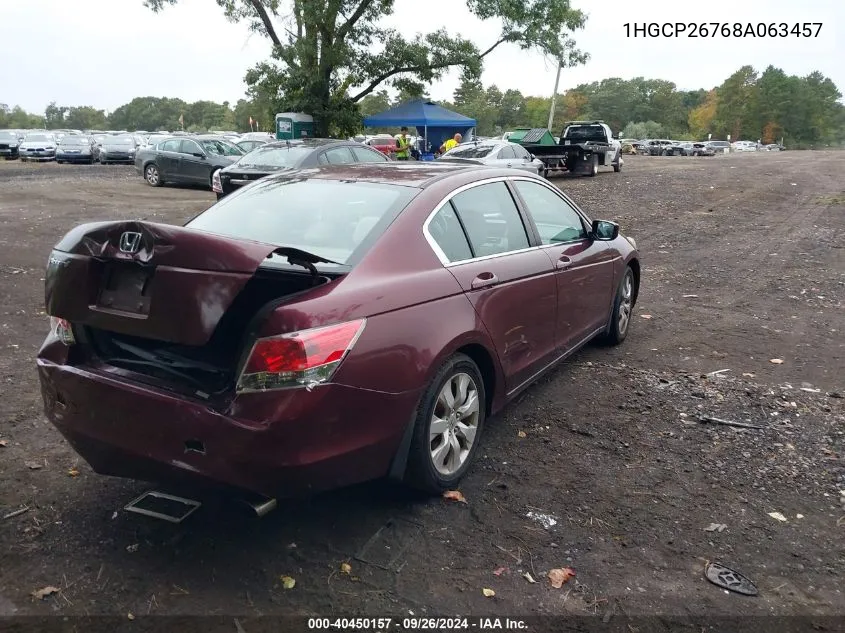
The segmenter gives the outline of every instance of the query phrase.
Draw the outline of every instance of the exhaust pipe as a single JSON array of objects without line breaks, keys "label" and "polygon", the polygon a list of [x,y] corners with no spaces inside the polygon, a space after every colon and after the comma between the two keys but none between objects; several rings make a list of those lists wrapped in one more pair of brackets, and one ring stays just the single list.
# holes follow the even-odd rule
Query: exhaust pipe
[{"label": "exhaust pipe", "polygon": [[274,498],[261,497],[256,499],[245,499],[244,501],[253,511],[258,518],[263,517],[273,510],[277,508],[277,500]]}]

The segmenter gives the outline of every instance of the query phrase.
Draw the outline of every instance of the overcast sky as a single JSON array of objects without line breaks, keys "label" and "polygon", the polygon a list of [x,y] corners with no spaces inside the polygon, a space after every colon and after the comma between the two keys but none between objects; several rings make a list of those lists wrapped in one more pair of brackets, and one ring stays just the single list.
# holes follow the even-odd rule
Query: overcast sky
[{"label": "overcast sky", "polygon": [[[109,111],[137,96],[177,97],[187,100],[236,101],[244,95],[244,70],[268,56],[267,42],[240,25],[228,23],[214,0],[184,0],[156,15],[144,7],[141,0],[0,0],[0,22],[3,26],[3,49],[0,67],[0,102],[41,113],[51,100],[61,105],[92,105]],[[638,76],[671,80],[682,89],[713,88],[742,65],[749,64],[761,71],[770,63],[791,74],[804,75],[819,69],[845,92],[845,0],[711,0],[704,2],[661,0],[574,0],[573,4],[589,13],[586,28],[574,34],[581,47],[592,55],[586,66],[563,70],[561,91],[581,83],[612,77],[632,78]],[[824,23],[818,38],[626,38],[625,22],[681,22]],[[496,40],[499,24],[474,19],[461,0],[395,0],[396,12],[387,22],[410,35],[443,27],[471,38],[483,49]],[[486,58],[484,83],[517,89],[527,95],[550,95],[556,68],[541,56],[503,45]],[[449,99],[459,80],[455,71],[431,87],[430,94],[435,99]]]}]

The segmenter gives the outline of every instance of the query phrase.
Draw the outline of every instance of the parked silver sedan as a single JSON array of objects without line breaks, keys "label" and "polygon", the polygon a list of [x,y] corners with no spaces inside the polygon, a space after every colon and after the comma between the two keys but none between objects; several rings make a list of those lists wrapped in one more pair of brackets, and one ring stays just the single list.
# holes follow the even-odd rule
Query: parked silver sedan
[{"label": "parked silver sedan", "polygon": [[536,158],[519,144],[499,139],[492,139],[481,141],[473,141],[461,144],[441,155],[440,160],[456,159],[471,160],[478,163],[504,168],[515,168],[535,174],[541,174],[544,168],[543,162]]}]

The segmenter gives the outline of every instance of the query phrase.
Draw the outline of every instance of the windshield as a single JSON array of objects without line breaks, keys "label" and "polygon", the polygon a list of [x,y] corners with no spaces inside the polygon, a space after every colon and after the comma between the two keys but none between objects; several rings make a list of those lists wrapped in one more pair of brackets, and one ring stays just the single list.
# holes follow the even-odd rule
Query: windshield
[{"label": "windshield", "polygon": [[287,180],[269,179],[260,181],[225,198],[188,223],[187,227],[232,237],[297,248],[344,265],[352,265],[368,250],[375,238],[382,233],[418,190],[397,185],[325,180]]},{"label": "windshield", "polygon": [[204,140],[199,141],[203,148],[210,154],[214,154],[224,156],[240,156],[244,154],[244,152],[235,146],[225,141],[214,139]]},{"label": "windshield", "polygon": [[66,135],[61,139],[60,144],[63,145],[88,145],[89,141],[88,137],[83,136],[79,135]]},{"label": "windshield", "polygon": [[103,143],[109,145],[121,145],[134,146],[136,141],[131,137],[113,137],[111,138],[107,138],[103,140]]},{"label": "windshield", "polygon": [[458,147],[443,154],[443,157],[454,158],[482,158],[488,156],[495,148],[495,146],[485,145],[477,145],[479,146]]},{"label": "windshield", "polygon": [[28,142],[37,142],[42,141],[51,142],[55,142],[55,137],[51,134],[39,133],[34,134],[28,134],[23,141]]},{"label": "windshield", "polygon": [[0,131],[0,140],[17,140],[18,136],[14,133],[5,131]]},{"label": "windshield", "polygon": [[255,149],[244,156],[238,161],[237,165],[241,167],[260,168],[277,169],[289,167],[294,167],[300,160],[314,151],[313,148],[300,145],[294,145],[290,147],[283,146],[281,147],[268,147],[264,146]]}]

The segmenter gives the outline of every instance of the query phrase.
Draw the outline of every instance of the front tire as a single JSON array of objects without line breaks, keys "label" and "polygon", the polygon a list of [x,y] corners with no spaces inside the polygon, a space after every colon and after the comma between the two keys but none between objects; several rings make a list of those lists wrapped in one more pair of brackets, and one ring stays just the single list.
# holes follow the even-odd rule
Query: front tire
[{"label": "front tire", "polygon": [[605,342],[611,345],[617,345],[623,342],[627,336],[630,326],[636,294],[636,282],[632,268],[628,265],[618,287],[606,333],[603,338]]},{"label": "front tire", "polygon": [[477,451],[486,416],[486,399],[485,386],[478,367],[472,359],[463,354],[455,354],[446,361],[438,371],[421,397],[417,410],[405,479],[406,484],[419,490],[436,494],[455,487],[468,469]]},{"label": "front tire", "polygon": [[162,186],[163,182],[158,168],[153,162],[144,168],[144,176],[145,180],[150,186],[157,187]]}]

